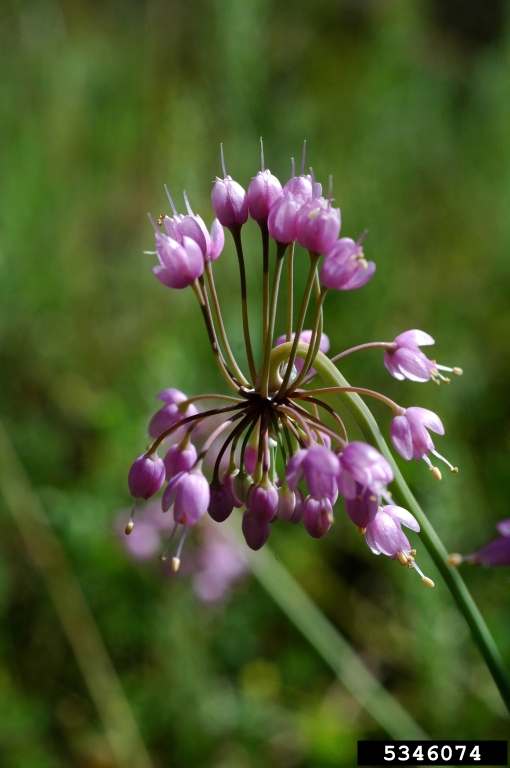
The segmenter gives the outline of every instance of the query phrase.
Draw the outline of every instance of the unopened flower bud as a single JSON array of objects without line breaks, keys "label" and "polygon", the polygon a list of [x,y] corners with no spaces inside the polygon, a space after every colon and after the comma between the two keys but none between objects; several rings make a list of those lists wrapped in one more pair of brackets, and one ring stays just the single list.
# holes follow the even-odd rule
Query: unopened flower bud
[{"label": "unopened flower bud", "polygon": [[281,185],[278,179],[268,170],[264,170],[257,173],[250,183],[247,194],[250,217],[256,221],[261,221],[267,218],[274,203],[281,198],[283,194]]},{"label": "unopened flower bud", "polygon": [[232,493],[228,487],[224,484],[219,483],[210,485],[210,499],[208,508],[208,512],[211,518],[217,522],[220,523],[226,520],[232,512],[234,507],[234,498]]},{"label": "unopened flower bud", "polygon": [[317,198],[303,205],[299,211],[296,221],[296,228],[297,240],[302,247],[319,254],[325,254],[335,245],[340,231],[341,224],[340,209],[332,208],[328,202],[322,198]]},{"label": "unopened flower bud", "polygon": [[245,190],[228,175],[223,180],[217,177],[214,183],[211,199],[215,213],[220,223],[227,228],[239,227],[246,223],[248,216],[248,199]]},{"label": "unopened flower bud", "polygon": [[149,456],[143,454],[135,460],[129,471],[128,478],[128,484],[131,495],[135,498],[140,498],[147,499],[154,495],[161,487],[165,478],[165,467],[163,461],[157,455]]},{"label": "unopened flower bud", "polygon": [[256,550],[260,549],[266,542],[270,533],[270,523],[261,520],[255,516],[249,511],[246,511],[243,516],[242,525],[242,531],[247,544],[251,549]]}]

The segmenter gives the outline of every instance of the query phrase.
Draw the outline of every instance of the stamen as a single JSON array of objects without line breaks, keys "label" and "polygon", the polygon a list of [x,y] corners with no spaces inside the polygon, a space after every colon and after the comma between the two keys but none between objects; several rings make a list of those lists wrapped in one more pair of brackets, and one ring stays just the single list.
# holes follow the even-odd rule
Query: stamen
[{"label": "stamen", "polygon": [[175,216],[178,216],[178,213],[176,207],[170,194],[167,186],[165,183],[164,188],[172,210]]},{"label": "stamen", "polygon": [[293,156],[291,159],[292,174],[291,179],[293,180],[295,177],[295,162]]},{"label": "stamen", "polygon": [[163,225],[164,218],[165,219],[167,218],[166,214],[162,213],[157,219],[156,222],[159,228],[160,227]]},{"label": "stamen", "polygon": [[303,176],[304,174],[305,167],[306,153],[306,140],[304,140],[303,145],[301,168],[301,170],[300,175]]},{"label": "stamen", "polygon": [[136,498],[133,502],[133,504],[131,512],[129,521],[125,529],[125,534],[128,535],[130,534],[134,527],[134,517],[136,510]]},{"label": "stamen", "polygon": [[439,365],[434,362],[436,361],[431,361],[435,364],[436,369],[452,373],[457,376],[459,376],[463,375],[463,371],[461,368],[457,367],[448,367],[443,365]]},{"label": "stamen", "polygon": [[366,527],[361,526],[357,526],[358,532],[361,534],[365,534],[366,530]]},{"label": "stamen", "polygon": [[408,563],[408,567],[417,571],[417,572],[421,577],[423,583],[427,586],[431,588],[435,586],[434,582],[428,577],[426,577],[413,559]]},{"label": "stamen", "polygon": [[185,202],[186,207],[189,215],[192,216],[194,215],[190,205],[188,197],[186,192],[184,189],[183,194],[183,195]]},{"label": "stamen", "polygon": [[144,250],[146,251],[141,252],[145,255],[157,255],[157,251],[148,251]]},{"label": "stamen", "polygon": [[221,162],[224,178],[225,180],[227,177],[225,163],[224,156],[223,145],[221,142],[220,146]]},{"label": "stamen", "polygon": [[365,238],[368,233],[368,229],[365,229],[362,233],[358,239],[356,243],[358,246],[362,244]]},{"label": "stamen", "polygon": [[260,137],[261,157],[261,171],[264,172],[265,170],[264,154],[263,145],[263,141],[262,137]]},{"label": "stamen", "polygon": [[406,566],[408,563],[408,559],[404,552],[400,549],[397,553],[397,559],[401,565]]},{"label": "stamen", "polygon": [[461,565],[464,559],[462,555],[458,553],[450,553],[446,559],[446,561],[450,566],[457,567]]},{"label": "stamen", "polygon": [[437,481],[441,481],[442,479],[442,475],[438,467],[434,466],[431,462],[428,456],[424,455],[422,458],[428,466],[432,474]]},{"label": "stamen", "polygon": [[173,527],[163,551],[159,558],[162,562],[166,561],[168,551],[175,537],[176,532],[178,527],[178,523],[176,522]]},{"label": "stamen", "polygon": [[179,572],[180,564],[180,557],[184,543],[189,527],[185,525],[183,529],[176,554],[172,559],[171,564],[172,571],[175,573]]},{"label": "stamen", "polygon": [[432,450],[431,453],[441,460],[449,467],[451,472],[455,474],[459,473],[458,472],[458,467],[454,467],[449,461],[435,450]]},{"label": "stamen", "polygon": [[331,173],[329,177],[328,198],[328,208],[332,207],[331,206],[333,189],[333,176]]}]

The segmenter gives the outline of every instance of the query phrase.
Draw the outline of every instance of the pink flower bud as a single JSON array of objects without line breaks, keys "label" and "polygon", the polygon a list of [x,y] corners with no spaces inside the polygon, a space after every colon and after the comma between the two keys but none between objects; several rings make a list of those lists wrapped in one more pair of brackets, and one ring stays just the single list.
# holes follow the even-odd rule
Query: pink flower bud
[{"label": "pink flower bud", "polygon": [[154,495],[161,487],[165,478],[165,467],[163,461],[157,455],[149,456],[143,454],[135,460],[129,471],[128,478],[128,485],[131,495],[135,498],[142,498],[147,499]]},{"label": "pink flower bud", "polygon": [[210,484],[210,500],[208,508],[208,512],[212,519],[219,523],[220,523],[227,519],[233,511],[234,505],[234,497],[228,486],[221,484],[214,485]]},{"label": "pink flower bud", "polygon": [[227,175],[223,180],[217,177],[214,183],[211,199],[215,213],[220,223],[227,228],[239,227],[246,223],[248,216],[248,200],[245,190],[236,182],[231,177]]},{"label": "pink flower bud", "polygon": [[179,445],[172,445],[169,449],[164,458],[164,463],[166,471],[166,480],[168,481],[180,472],[184,471],[188,472],[196,461],[197,453],[195,446],[189,441],[185,449],[181,449]]},{"label": "pink flower bud", "polygon": [[303,521],[306,531],[314,538],[320,538],[327,533],[333,521],[333,514],[331,502],[328,498],[316,499],[309,496],[304,503],[303,516]]},{"label": "pink flower bud", "polygon": [[268,229],[270,236],[279,242],[285,244],[293,242],[297,239],[297,215],[302,203],[289,192],[285,192],[282,197],[275,202],[270,211],[268,219]]},{"label": "pink flower bud", "polygon": [[252,485],[248,493],[247,502],[247,507],[253,516],[263,521],[270,522],[275,516],[278,505],[278,490],[267,480],[262,480],[258,485]]},{"label": "pink flower bud", "polygon": [[257,518],[248,511],[246,511],[243,516],[242,525],[242,531],[247,544],[251,549],[256,550],[260,549],[266,542],[270,533],[270,524]]},{"label": "pink flower bud", "polygon": [[283,194],[281,185],[278,179],[268,170],[264,170],[257,173],[250,183],[247,194],[250,217],[256,221],[261,221],[267,218],[274,203],[281,198]]}]

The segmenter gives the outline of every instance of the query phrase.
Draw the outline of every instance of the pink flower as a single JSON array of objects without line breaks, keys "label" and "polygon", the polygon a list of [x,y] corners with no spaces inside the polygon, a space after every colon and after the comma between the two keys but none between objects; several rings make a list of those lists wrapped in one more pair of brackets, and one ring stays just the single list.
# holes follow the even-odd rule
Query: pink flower
[{"label": "pink flower", "polygon": [[339,458],[341,468],[338,478],[338,486],[340,491],[346,499],[355,499],[358,494],[357,485],[369,490],[378,497],[384,492],[387,484],[393,480],[393,472],[387,460],[372,446],[365,443],[355,441],[348,444]]},{"label": "pink flower", "polygon": [[336,454],[324,446],[320,445],[314,445],[310,448],[301,450],[294,454],[287,465],[286,474],[287,483],[290,490],[295,490],[300,481],[305,477],[310,495],[316,499],[328,498],[335,503],[338,494],[337,479],[340,469],[340,463]]},{"label": "pink flower", "polygon": [[270,236],[274,238],[278,243],[287,244],[293,242],[297,239],[297,214],[302,204],[301,200],[296,197],[290,192],[286,191],[273,205],[270,211],[268,219],[268,228]]},{"label": "pink flower", "polygon": [[204,258],[209,258],[212,260],[216,260],[223,250],[225,239],[223,228],[217,218],[213,220],[209,233],[202,218],[197,214],[191,214],[184,216],[177,215],[172,218],[164,217],[163,222],[169,236],[181,244],[185,236],[195,241],[200,248]]},{"label": "pink flower", "polygon": [[392,419],[390,431],[392,444],[397,452],[406,460],[413,458],[418,461],[430,452],[434,452],[434,444],[427,430],[427,428],[440,435],[444,435],[444,427],[438,416],[431,411],[420,407],[412,407],[405,410],[404,414]]},{"label": "pink flower", "polygon": [[339,235],[341,224],[340,209],[331,208],[329,201],[322,198],[316,198],[304,204],[298,212],[296,223],[296,239],[302,247],[319,254],[327,253],[334,245]]},{"label": "pink flower", "polygon": [[266,169],[257,173],[250,183],[247,194],[250,217],[256,221],[263,221],[267,218],[272,207],[283,195],[281,183],[270,171]]},{"label": "pink flower", "polygon": [[248,199],[245,190],[227,174],[223,180],[217,177],[214,183],[211,199],[215,213],[220,223],[227,228],[239,227],[246,223],[248,216]]},{"label": "pink flower", "polygon": [[199,469],[195,469],[188,472],[181,472],[170,481],[164,493],[162,506],[165,513],[173,505],[174,509],[173,513],[175,522],[188,526],[192,526],[206,513],[210,499],[209,483]]},{"label": "pink flower", "polygon": [[334,519],[331,501],[327,498],[318,499],[308,496],[304,503],[303,514],[303,523],[306,530],[312,538],[320,538],[327,533]]},{"label": "pink flower", "polygon": [[[184,393],[175,388],[169,388],[162,391],[156,398],[165,403],[164,407],[158,410],[151,419],[148,429],[151,438],[156,439],[164,432],[169,429],[182,419],[199,413],[193,404],[189,404],[183,412],[178,406],[188,399]],[[174,441],[182,439],[182,429],[186,429],[186,425],[178,429],[169,437]]]},{"label": "pink flower", "polygon": [[394,559],[401,553],[407,557],[411,550],[411,546],[406,536],[401,529],[402,524],[414,531],[419,533],[420,527],[414,516],[404,509],[397,506],[389,505],[379,509],[373,521],[368,523],[366,527],[365,538],[368,546],[375,555],[384,554]]},{"label": "pink flower", "polygon": [[140,498],[147,499],[154,495],[161,487],[165,478],[165,467],[162,459],[155,455],[149,456],[143,454],[135,460],[130,469],[128,476],[128,484],[131,495],[135,498]]},{"label": "pink flower", "polygon": [[362,248],[360,243],[355,243],[351,238],[341,238],[327,253],[321,269],[320,278],[323,285],[328,288],[343,290],[352,290],[363,286],[369,281],[375,272],[376,266],[374,262],[367,262],[364,257]]},{"label": "pink flower", "polygon": [[428,334],[419,330],[411,330],[403,333],[395,338],[396,349],[386,351],[384,355],[384,364],[391,375],[400,380],[408,379],[417,382],[427,382],[431,377],[434,365],[418,347],[435,344],[434,339]]},{"label": "pink flower", "polygon": [[196,279],[202,275],[204,268],[204,256],[198,244],[191,238],[184,236],[181,243],[160,232],[156,232],[156,249],[161,266],[153,267],[153,271],[157,279],[164,285],[171,288],[182,289],[192,284]]}]

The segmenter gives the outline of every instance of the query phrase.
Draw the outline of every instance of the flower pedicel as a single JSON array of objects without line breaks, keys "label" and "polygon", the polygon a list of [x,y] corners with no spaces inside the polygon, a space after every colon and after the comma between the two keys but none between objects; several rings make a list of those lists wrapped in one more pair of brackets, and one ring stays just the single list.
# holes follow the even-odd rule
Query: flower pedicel
[{"label": "flower pedicel", "polygon": [[[249,548],[260,549],[270,536],[271,524],[302,523],[314,539],[325,535],[334,521],[334,506],[340,494],[344,498],[347,515],[364,536],[373,554],[384,554],[418,572],[427,586],[434,585],[418,568],[411,545],[401,526],[419,532],[418,522],[408,511],[393,504],[388,486],[394,478],[390,464],[372,445],[350,440],[341,417],[322,397],[329,393],[351,392],[381,400],[392,410],[391,440],[396,451],[405,459],[425,460],[436,480],[442,476],[428,455],[442,459],[452,472],[458,471],[436,451],[428,431],[445,434],[438,415],[419,407],[404,408],[378,392],[361,387],[306,387],[317,376],[316,368],[330,345],[323,331],[323,304],[328,290],[353,290],[366,284],[375,272],[375,263],[366,260],[362,248],[363,235],[356,241],[340,236],[341,212],[332,206],[332,183],[326,199],[312,173],[304,173],[304,151],[300,176],[296,176],[292,160],[292,178],[284,185],[263,166],[251,181],[247,191],[227,174],[222,151],[223,178],[215,179],[211,200],[216,217],[209,232],[184,195],[188,215],[179,214],[167,190],[173,215],[150,220],[155,230],[156,251],[160,264],[152,269],[163,286],[176,289],[191,287],[199,303],[216,363],[233,394],[204,394],[189,398],[172,387],[157,396],[165,404],[152,419],[149,429],[153,442],[148,451],[135,461],[129,473],[129,488],[134,499],[152,497],[167,480],[162,509],[173,518],[173,527],[162,557],[169,551],[180,526],[181,534],[171,568],[178,570],[186,533],[206,512],[219,523],[228,518],[235,507],[244,507],[242,530]],[[390,342],[369,342],[344,351],[330,359],[334,363],[353,353],[372,348],[384,350],[384,364],[394,377],[418,382],[447,381],[441,370],[461,375],[460,368],[441,366],[426,357],[419,347],[435,341],[421,330],[405,331]],[[248,370],[243,372],[229,345],[214,282],[212,264],[221,254],[225,242],[223,226],[232,233],[239,266],[243,324]],[[241,231],[250,216],[260,227],[262,239],[262,359],[256,360],[250,337],[245,262]],[[298,313],[294,314],[293,267],[296,244],[308,250],[309,273]],[[279,288],[284,266],[287,283],[286,333],[275,338]],[[221,435],[222,444],[216,454],[210,481],[202,471],[203,460]],[[311,330],[304,328],[305,316],[313,295],[315,303]],[[276,241],[272,282],[269,275],[270,239]],[[204,432],[208,435],[198,450],[194,443],[194,431]],[[172,444],[163,460],[156,453],[168,439]],[[134,507],[125,533],[133,529]],[[199,410],[208,401],[216,406]]]}]

